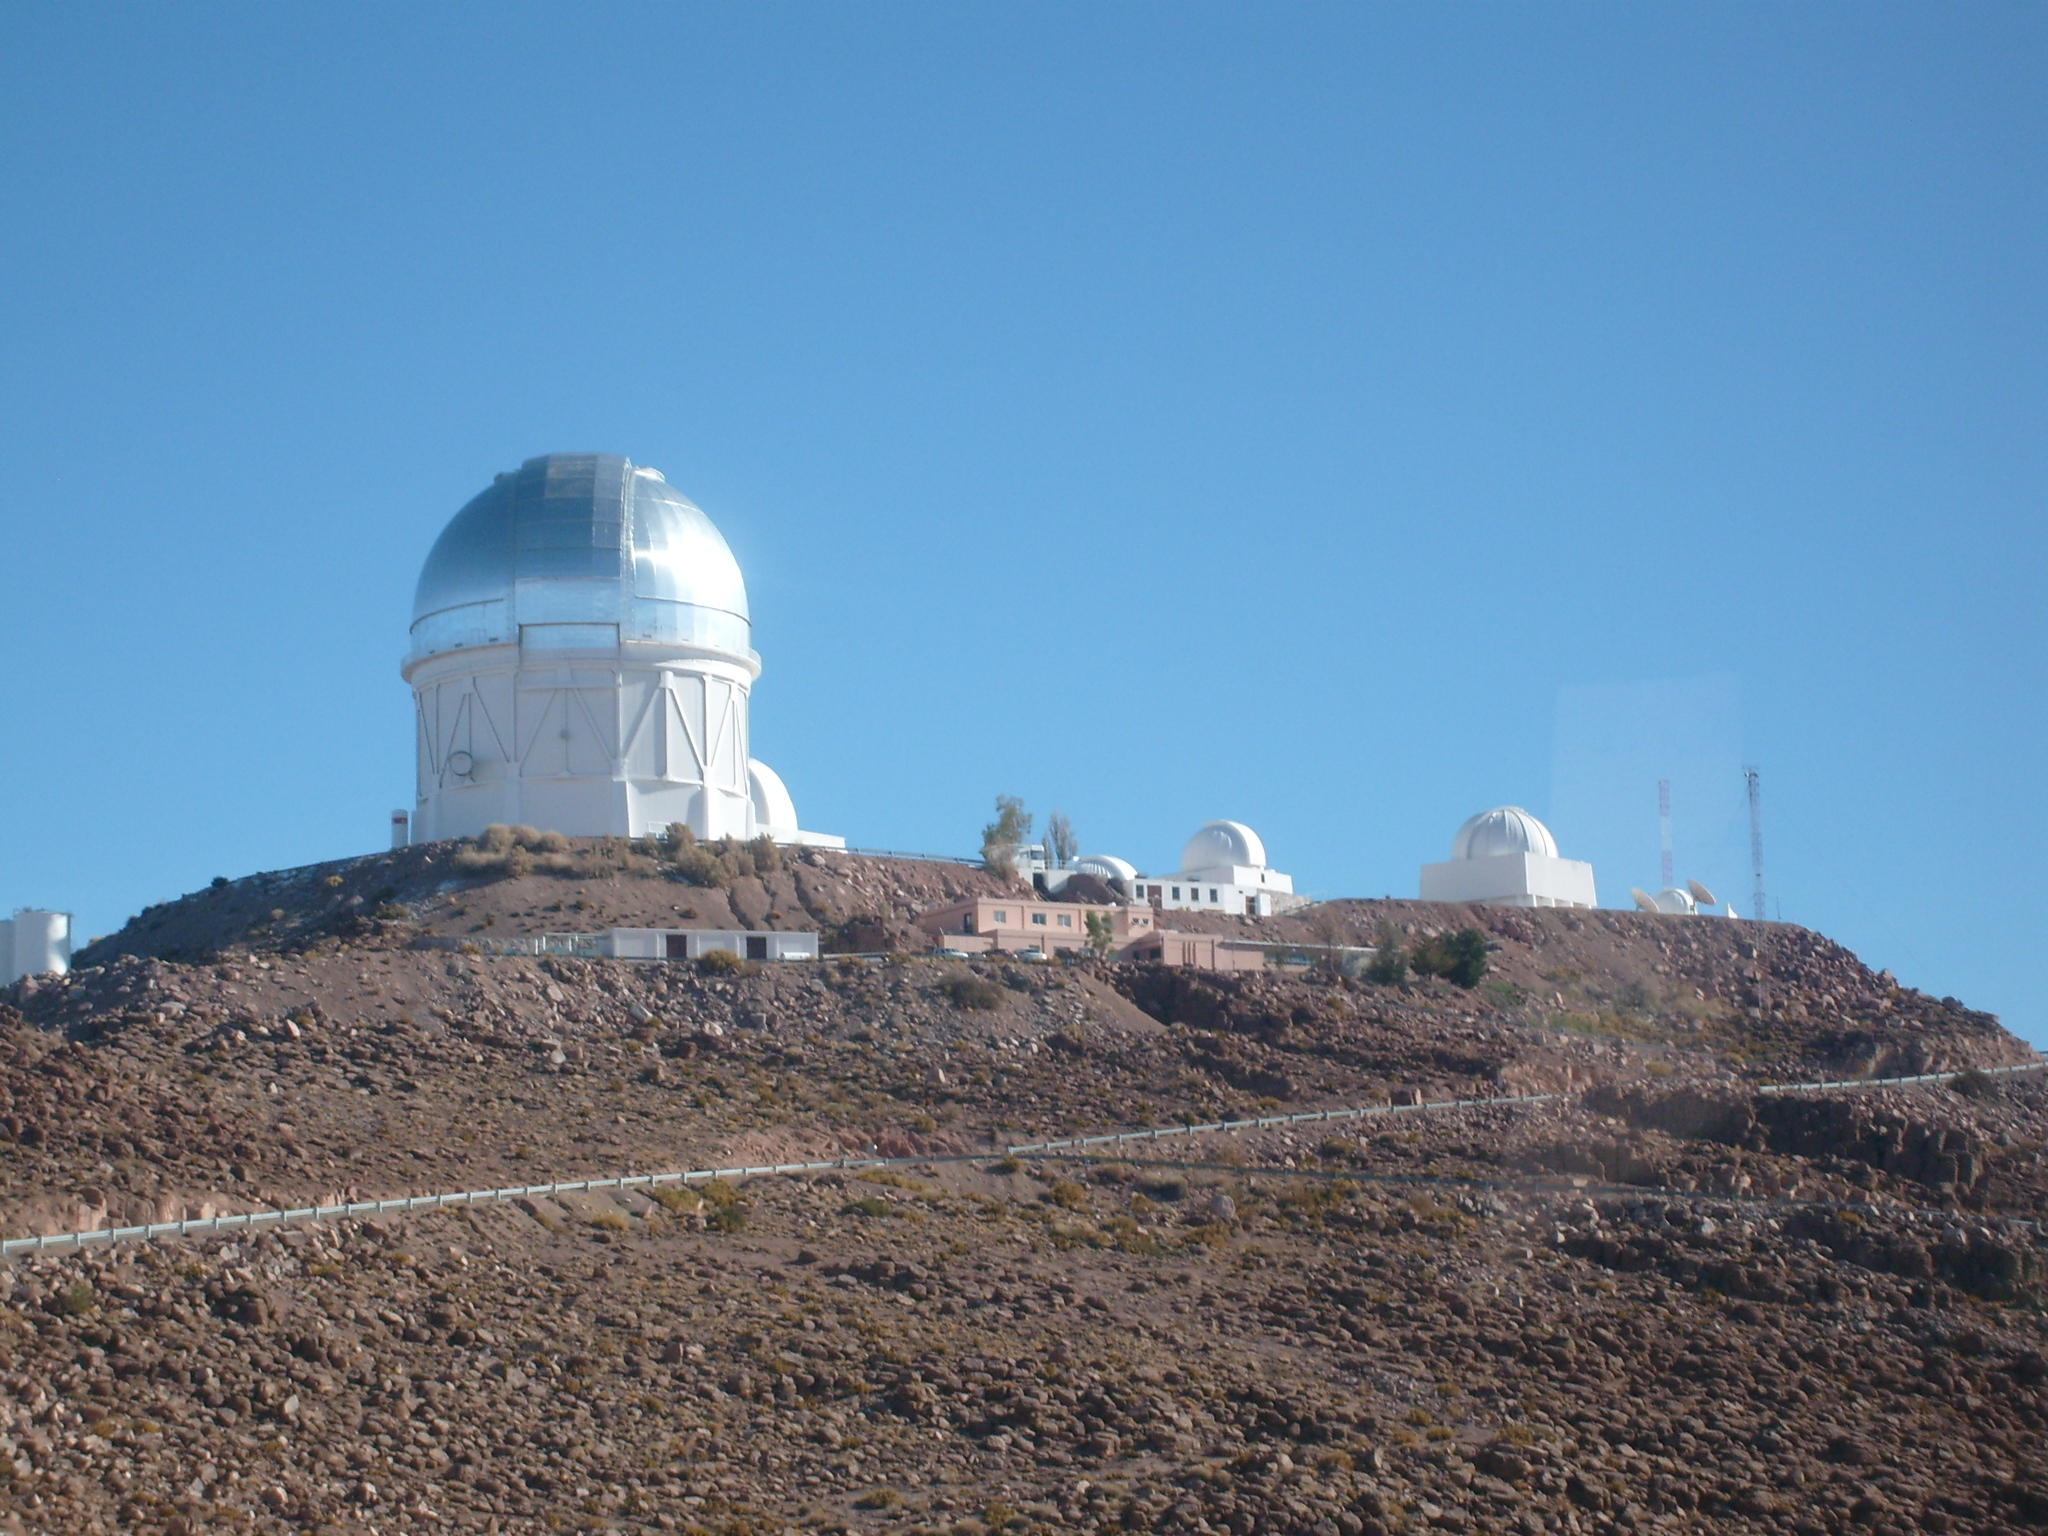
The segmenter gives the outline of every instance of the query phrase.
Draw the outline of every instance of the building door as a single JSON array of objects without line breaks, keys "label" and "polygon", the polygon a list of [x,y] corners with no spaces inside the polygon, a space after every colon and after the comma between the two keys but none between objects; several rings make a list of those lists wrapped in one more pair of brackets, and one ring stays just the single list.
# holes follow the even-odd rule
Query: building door
[{"label": "building door", "polygon": [[769,957],[769,941],[766,935],[748,935],[745,940],[746,958],[752,961],[766,961]]},{"label": "building door", "polygon": [[687,935],[679,933],[664,934],[664,949],[665,959],[687,959]]}]

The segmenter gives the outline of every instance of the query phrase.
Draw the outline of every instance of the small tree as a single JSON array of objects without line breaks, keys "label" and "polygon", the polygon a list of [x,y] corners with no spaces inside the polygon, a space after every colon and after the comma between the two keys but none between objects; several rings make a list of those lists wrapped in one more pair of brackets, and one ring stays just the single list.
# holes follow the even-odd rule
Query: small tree
[{"label": "small tree", "polygon": [[1065,868],[1078,853],[1078,842],[1071,821],[1063,812],[1056,809],[1048,817],[1046,832],[1047,851],[1055,868]]},{"label": "small tree", "polygon": [[1443,977],[1464,989],[1474,987],[1486,974],[1492,945],[1482,931],[1468,928],[1449,935],[1437,935],[1418,941],[1411,952],[1410,961],[1416,973]]},{"label": "small tree", "polygon": [[1373,954],[1364,971],[1365,980],[1380,985],[1400,985],[1406,982],[1409,970],[1408,956],[1400,934],[1391,921],[1383,920],[1377,929]]},{"label": "small tree", "polygon": [[1343,975],[1344,952],[1349,933],[1346,925],[1336,912],[1326,906],[1316,906],[1308,915],[1308,925],[1320,949],[1314,967],[1317,972],[1329,980],[1341,980]]},{"label": "small tree", "polygon": [[985,867],[992,872],[1008,877],[1016,876],[1016,852],[1032,834],[1033,818],[1025,809],[1020,797],[999,794],[996,798],[996,819],[983,828],[982,855]]},{"label": "small tree", "polygon": [[1091,911],[1084,916],[1088,947],[1099,959],[1107,956],[1114,942],[1113,921],[1107,913]]}]

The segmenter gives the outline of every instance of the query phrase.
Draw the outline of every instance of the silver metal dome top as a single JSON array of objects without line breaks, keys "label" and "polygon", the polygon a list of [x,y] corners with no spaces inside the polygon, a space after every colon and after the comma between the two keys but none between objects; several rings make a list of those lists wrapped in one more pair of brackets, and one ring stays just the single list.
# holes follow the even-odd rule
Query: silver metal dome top
[{"label": "silver metal dome top", "polygon": [[741,572],[722,536],[704,513],[667,484],[659,472],[611,454],[553,454],[529,459],[516,471],[500,475],[450,520],[425,561],[416,591],[409,663],[442,652],[521,640],[570,647],[603,646],[635,641],[679,643],[753,659],[747,600]]},{"label": "silver metal dome top", "polygon": [[1536,817],[1516,805],[1492,808],[1472,816],[1456,832],[1451,856],[1453,860],[1477,859],[1516,854],[1530,854],[1550,858],[1558,858],[1558,847],[1550,830]]}]

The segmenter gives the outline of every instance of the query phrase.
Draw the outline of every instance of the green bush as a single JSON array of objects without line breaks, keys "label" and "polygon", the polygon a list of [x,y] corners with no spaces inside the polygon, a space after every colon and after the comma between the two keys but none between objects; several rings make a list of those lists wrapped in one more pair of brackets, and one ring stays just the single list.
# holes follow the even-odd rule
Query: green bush
[{"label": "green bush", "polygon": [[1486,975],[1492,945],[1483,931],[1467,928],[1450,935],[1437,935],[1418,940],[1410,951],[1409,962],[1417,974],[1442,977],[1463,988],[1474,987]]},{"label": "green bush", "polygon": [[1364,969],[1363,976],[1369,982],[1381,985],[1399,985],[1406,982],[1409,971],[1409,959],[1398,931],[1391,922],[1382,922],[1375,937],[1373,954]]},{"label": "green bush", "polygon": [[1106,957],[1114,947],[1115,941],[1113,921],[1107,913],[1089,912],[1084,917],[1088,948],[1098,959]]}]

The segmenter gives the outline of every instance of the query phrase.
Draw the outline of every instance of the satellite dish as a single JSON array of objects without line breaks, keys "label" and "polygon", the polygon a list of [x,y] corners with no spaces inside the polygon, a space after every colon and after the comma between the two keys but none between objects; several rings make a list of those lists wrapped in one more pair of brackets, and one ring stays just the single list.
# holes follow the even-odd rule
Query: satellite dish
[{"label": "satellite dish", "polygon": [[470,753],[462,749],[451,753],[446,761],[448,771],[458,777],[467,778],[473,773],[474,761]]},{"label": "satellite dish", "polygon": [[1686,883],[1686,887],[1696,902],[1702,906],[1713,906],[1719,904],[1717,899],[1711,891],[1698,881],[1689,879]]},{"label": "satellite dish", "polygon": [[1653,898],[1639,888],[1631,887],[1630,892],[1631,898],[1638,909],[1646,912],[1657,913],[1662,911]]}]

